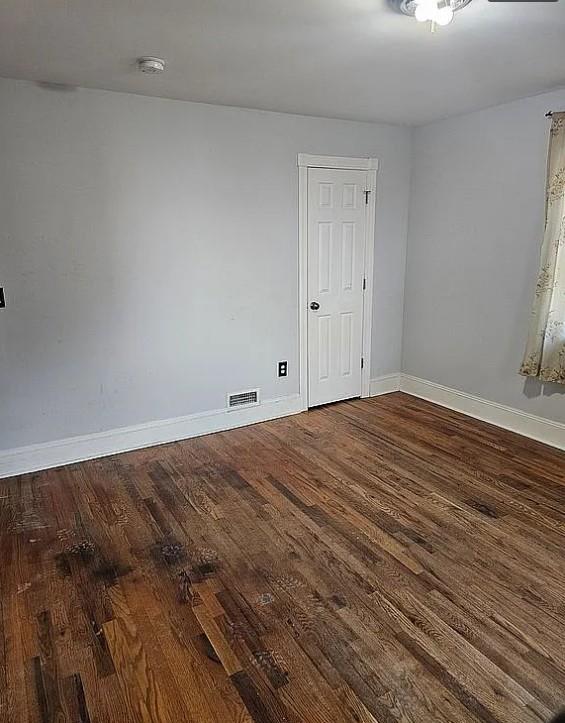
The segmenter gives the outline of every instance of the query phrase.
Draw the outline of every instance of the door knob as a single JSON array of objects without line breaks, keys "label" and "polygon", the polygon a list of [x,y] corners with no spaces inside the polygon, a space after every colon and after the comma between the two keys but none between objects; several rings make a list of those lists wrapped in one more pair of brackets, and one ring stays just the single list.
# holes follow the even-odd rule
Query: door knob
[{"label": "door knob", "polygon": [[320,308],[320,304],[318,302],[314,301],[310,303],[310,309],[315,311],[319,309]]}]

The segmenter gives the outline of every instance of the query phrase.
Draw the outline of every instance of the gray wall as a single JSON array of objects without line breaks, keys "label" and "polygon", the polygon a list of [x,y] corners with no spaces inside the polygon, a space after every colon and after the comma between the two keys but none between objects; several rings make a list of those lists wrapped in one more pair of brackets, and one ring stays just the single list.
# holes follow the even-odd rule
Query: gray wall
[{"label": "gray wall", "polygon": [[414,130],[413,145],[403,351],[404,372],[557,421],[565,421],[565,387],[537,382],[517,375],[524,348],[537,271],[544,216],[544,196],[549,120],[544,117],[546,111],[565,109],[565,90],[535,97],[435,123]]},{"label": "gray wall", "polygon": [[[225,393],[260,386],[265,400],[297,392],[297,152],[378,157],[380,162],[376,224],[373,377],[400,370],[400,360],[411,133],[408,128],[328,120],[225,108],[93,90],[61,91],[3,79],[0,83],[0,284],[6,288],[7,308],[0,313],[0,450],[8,448],[225,407]],[[279,359],[289,359],[289,378],[277,381],[275,364]]]}]

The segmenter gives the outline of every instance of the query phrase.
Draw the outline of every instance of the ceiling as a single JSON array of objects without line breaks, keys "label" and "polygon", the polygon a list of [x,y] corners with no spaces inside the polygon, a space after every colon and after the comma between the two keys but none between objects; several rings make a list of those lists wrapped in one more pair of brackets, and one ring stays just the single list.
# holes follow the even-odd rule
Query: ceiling
[{"label": "ceiling", "polygon": [[[493,2],[474,0],[457,14],[452,24],[431,34],[425,25],[395,13],[383,0],[2,0],[0,7],[0,76],[76,85],[212,103],[339,118],[417,124],[526,96],[565,85],[565,2]],[[168,60],[167,72],[159,77],[136,72],[135,57],[154,54]]]}]

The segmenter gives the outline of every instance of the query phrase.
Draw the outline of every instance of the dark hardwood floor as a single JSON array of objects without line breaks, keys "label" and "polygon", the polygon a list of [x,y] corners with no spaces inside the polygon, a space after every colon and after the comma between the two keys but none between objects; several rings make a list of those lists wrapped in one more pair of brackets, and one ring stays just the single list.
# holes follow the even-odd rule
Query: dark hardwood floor
[{"label": "dark hardwood floor", "polygon": [[370,400],[352,401],[247,428],[0,481],[0,720],[4,723],[62,721],[102,723],[156,722],[359,723],[497,721],[508,723],[547,721],[565,702],[565,453],[399,393]]}]

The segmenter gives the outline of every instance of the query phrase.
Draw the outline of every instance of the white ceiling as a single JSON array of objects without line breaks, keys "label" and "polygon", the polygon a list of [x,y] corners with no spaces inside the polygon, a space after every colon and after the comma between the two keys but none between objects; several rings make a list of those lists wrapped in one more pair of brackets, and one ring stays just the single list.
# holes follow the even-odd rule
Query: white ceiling
[{"label": "white ceiling", "polygon": [[[565,2],[492,2],[476,0],[457,14],[452,25],[433,33],[412,19],[394,13],[383,0],[121,0],[2,0],[0,7],[0,75],[198,101],[312,115],[374,121],[419,124],[565,85]],[[136,73],[134,59],[141,55],[157,55],[168,59],[168,70],[161,77]]]}]

